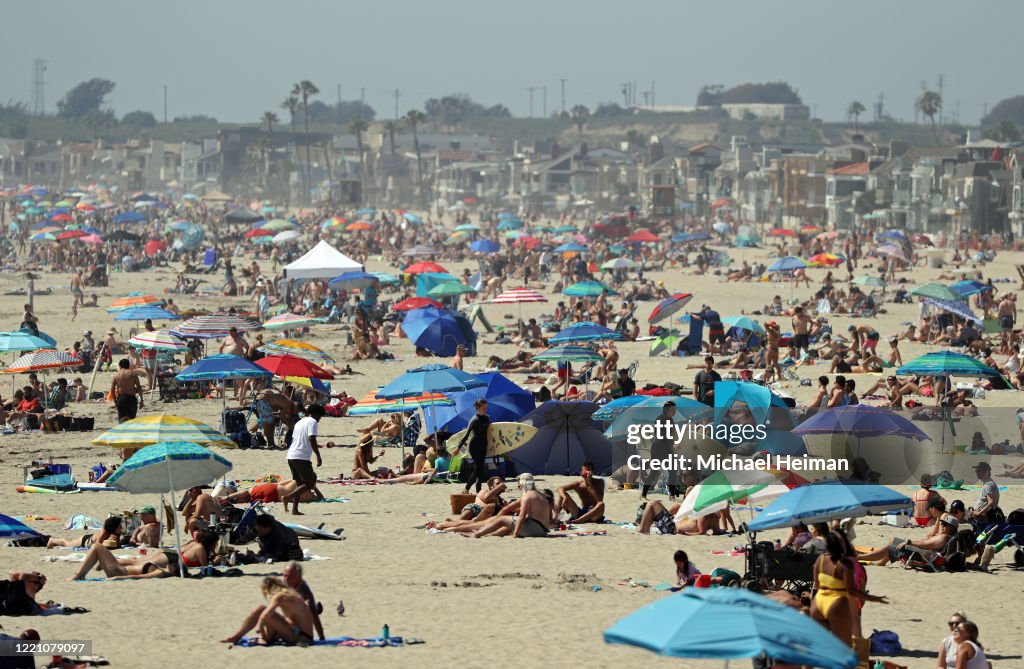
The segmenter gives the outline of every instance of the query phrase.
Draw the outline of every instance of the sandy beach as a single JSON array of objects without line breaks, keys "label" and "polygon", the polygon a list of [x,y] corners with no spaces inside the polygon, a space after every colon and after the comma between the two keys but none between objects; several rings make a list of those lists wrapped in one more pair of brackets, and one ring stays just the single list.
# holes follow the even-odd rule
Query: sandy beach
[{"label": "sandy beach", "polygon": [[[375,637],[387,623],[393,636],[420,638],[425,644],[401,648],[232,648],[219,643],[261,599],[258,576],[281,571],[273,565],[246,566],[244,577],[230,579],[68,582],[75,565],[42,561],[70,551],[0,547],[4,570],[42,570],[50,579],[40,597],[90,609],[89,614],[30,619],[0,618],[8,632],[34,626],[45,639],[86,639],[116,667],[205,666],[348,666],[403,667],[568,666],[585,662],[598,668],[641,663],[669,667],[721,666],[710,662],[661,658],[635,648],[605,645],[600,634],[618,619],[662,595],[649,586],[674,579],[673,551],[683,547],[702,572],[721,566],[743,573],[743,556],[715,555],[746,543],[745,537],[645,536],[608,524],[608,535],[544,540],[478,539],[429,534],[418,526],[446,517],[453,485],[324,486],[324,493],[350,502],[305,505],[305,524],[344,528],[344,542],[304,541],[303,546],[321,559],[305,563],[307,581],[325,606],[324,625],[329,636]],[[1019,629],[1019,574],[1013,573],[1011,551],[1002,552],[987,572],[929,574],[896,566],[869,567],[870,591],[890,598],[890,605],[868,604],[863,613],[863,630],[895,630],[908,654],[894,660],[911,668],[933,668],[949,613],[962,608],[980,627],[986,652],[996,667],[1023,666]],[[88,442],[117,421],[111,403],[73,404],[74,414],[96,416],[96,431],[0,436],[0,512],[14,516],[105,515],[157,502],[155,498],[113,492],[58,495],[16,493],[25,466],[35,457],[70,463],[83,481],[89,466],[115,460],[114,452]],[[37,282],[36,310],[41,325],[64,349],[89,328],[99,337],[113,322],[104,306],[135,289],[161,295],[174,284],[174,269],[113,275],[110,287],[97,290],[100,308],[83,308],[74,322],[70,320],[69,274],[46,273]],[[726,283],[724,277],[676,270],[646,274],[672,290],[694,293],[693,308],[707,302],[724,316],[750,314],[777,295],[790,296],[788,283]],[[422,362],[407,340],[391,345],[396,361],[351,363],[358,374],[335,381],[332,389],[358,397]],[[695,358],[648,357],[649,342],[621,343],[621,365],[638,360],[637,382],[693,384]],[[1012,412],[1024,402],[1019,392],[999,391],[978,401],[989,439],[1018,441]],[[288,472],[282,451],[220,451],[235,465],[230,477],[244,481]],[[139,415],[164,412],[217,424],[221,401],[192,400],[162,405],[154,396]],[[857,526],[857,546],[882,546],[894,536],[921,536],[925,530],[891,528],[869,517]],[[885,337],[899,332],[901,322],[917,320],[917,305],[885,303],[885,312],[869,322]],[[341,325],[317,325],[307,339],[343,361],[350,357]],[[352,445],[363,418],[325,418],[320,425],[321,439]],[[1012,480],[998,477],[1002,464],[1023,462],[1020,453],[990,458],[999,484],[1008,486],[1000,505],[1007,511],[1024,506],[1024,493]],[[615,522],[633,522],[640,493],[629,490],[607,495],[608,517]],[[174,295],[179,308],[249,307],[252,299]],[[1013,264],[1024,259],[1008,251],[982,269],[988,278],[1013,280],[999,288],[1019,286]],[[352,448],[325,449],[321,477],[351,470]],[[3,295],[0,306],[7,327],[15,328],[25,297]],[[511,347],[482,343],[466,371],[481,371],[489,354],[508,355]],[[28,520],[34,529],[61,537],[77,536],[57,521]],[[483,307],[495,326],[519,312],[505,304]],[[769,259],[766,249],[729,249],[735,262]],[[778,390],[806,402],[814,388],[784,381]],[[936,278],[940,271],[918,268],[897,275],[922,283]],[[549,304],[523,304],[524,318],[550,312],[557,299],[549,293]],[[958,457],[952,471],[972,486],[971,458]],[[0,277],[0,293],[23,287],[22,278],[7,273]],[[902,343],[906,362],[934,347]],[[944,495],[974,505],[978,492],[971,489]],[[817,378],[828,366],[801,367],[800,377]],[[845,333],[850,317],[831,317],[835,332]],[[538,486],[556,488],[568,479],[547,476]],[[642,329],[653,303],[642,303],[637,313]],[[95,388],[107,390],[111,374],[99,373]],[[860,387],[874,383],[876,375],[853,375]],[[387,453],[383,464],[398,465],[399,450]],[[926,441],[915,448],[938,454],[938,445]],[[372,258],[367,270],[394,270]],[[826,270],[811,269],[812,285],[820,281]],[[454,275],[470,265],[443,263]],[[339,601],[344,601],[345,616],[334,613]],[[812,290],[797,287],[796,294],[806,298]],[[763,534],[768,541],[784,534],[777,531]],[[236,267],[251,260],[237,256]]]}]

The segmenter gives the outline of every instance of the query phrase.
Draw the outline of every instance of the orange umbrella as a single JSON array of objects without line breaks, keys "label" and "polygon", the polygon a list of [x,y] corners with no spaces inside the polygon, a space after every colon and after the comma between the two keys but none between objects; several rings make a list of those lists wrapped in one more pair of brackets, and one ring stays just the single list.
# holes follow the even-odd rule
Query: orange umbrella
[{"label": "orange umbrella", "polygon": [[364,221],[358,221],[347,225],[345,228],[346,231],[364,231],[373,229],[374,227],[371,223]]}]

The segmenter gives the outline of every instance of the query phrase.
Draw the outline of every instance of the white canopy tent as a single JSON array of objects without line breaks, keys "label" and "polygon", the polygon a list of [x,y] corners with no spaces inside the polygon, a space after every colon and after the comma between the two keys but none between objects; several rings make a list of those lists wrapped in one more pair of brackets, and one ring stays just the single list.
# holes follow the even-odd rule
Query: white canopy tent
[{"label": "white canopy tent", "polygon": [[325,241],[321,240],[318,244],[300,258],[285,267],[285,277],[301,280],[306,279],[331,279],[347,272],[363,270],[363,265],[350,258],[337,250]]}]

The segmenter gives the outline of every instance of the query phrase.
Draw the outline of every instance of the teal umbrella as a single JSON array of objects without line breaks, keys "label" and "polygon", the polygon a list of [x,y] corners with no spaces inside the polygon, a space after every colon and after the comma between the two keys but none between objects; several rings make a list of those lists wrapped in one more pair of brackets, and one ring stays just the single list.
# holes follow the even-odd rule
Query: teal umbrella
[{"label": "teal umbrella", "polygon": [[734,316],[722,319],[722,323],[727,326],[733,327],[755,333],[762,334],[766,331],[758,322],[751,318],[746,316]]},{"label": "teal umbrella", "polygon": [[461,232],[466,231],[470,232],[474,231],[478,231],[482,228],[474,224],[462,224],[453,229],[457,232]]},{"label": "teal umbrella", "polygon": [[930,283],[917,287],[910,291],[912,295],[918,296],[929,297],[935,299],[951,301],[956,301],[964,299],[960,295],[945,285],[937,283]]},{"label": "teal umbrella", "polygon": [[601,355],[587,348],[581,346],[565,345],[560,346],[555,346],[533,356],[533,360],[556,362],[585,363],[586,362],[602,362],[604,359]]},{"label": "teal umbrella", "polygon": [[[208,484],[232,470],[232,464],[224,458],[194,443],[188,442],[161,442],[143,448],[126,460],[118,471],[107,480],[108,485],[133,494],[158,493],[170,493],[172,509],[177,507],[174,492]],[[185,577],[185,562],[181,552],[180,522],[175,524],[178,561],[181,576]]]},{"label": "teal umbrella", "polygon": [[601,282],[592,280],[587,280],[572,285],[566,288],[563,292],[565,295],[581,297],[593,297],[601,295],[604,291],[608,291],[608,295],[614,296],[619,294],[608,286]]},{"label": "teal umbrella", "polygon": [[478,292],[474,288],[458,281],[441,283],[428,290],[427,296],[437,299],[443,297]]},{"label": "teal umbrella", "polygon": [[928,353],[904,365],[896,370],[896,374],[903,375],[910,374],[921,375],[944,376],[1001,377],[1000,372],[977,359],[964,354],[947,350]]},{"label": "teal umbrella", "polygon": [[886,284],[880,277],[868,275],[854,278],[851,283],[855,285],[861,286],[880,287],[884,287]]}]

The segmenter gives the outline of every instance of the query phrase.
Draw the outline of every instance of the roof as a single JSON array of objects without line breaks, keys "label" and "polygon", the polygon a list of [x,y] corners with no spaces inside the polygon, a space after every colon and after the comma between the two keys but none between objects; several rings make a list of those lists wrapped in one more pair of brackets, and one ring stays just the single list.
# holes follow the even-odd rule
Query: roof
[{"label": "roof", "polygon": [[901,155],[890,158],[871,171],[876,174],[887,174],[899,171],[908,171],[922,159],[929,158],[941,161],[948,160],[956,160],[960,157],[961,149],[957,147],[929,146],[913,146]]},{"label": "roof", "polygon": [[839,176],[860,176],[867,175],[869,171],[869,163],[865,162],[857,162],[828,170],[827,174]]},{"label": "roof", "polygon": [[363,269],[363,265],[350,258],[334,248],[328,242],[321,240],[313,248],[300,258],[285,267],[284,271],[286,278],[299,279],[330,279],[349,271],[358,271]]},{"label": "roof", "polygon": [[711,143],[701,143],[689,148],[688,151],[690,153],[698,153],[703,152],[708,150],[712,150],[720,152],[724,152],[724,149],[715,145]]}]

